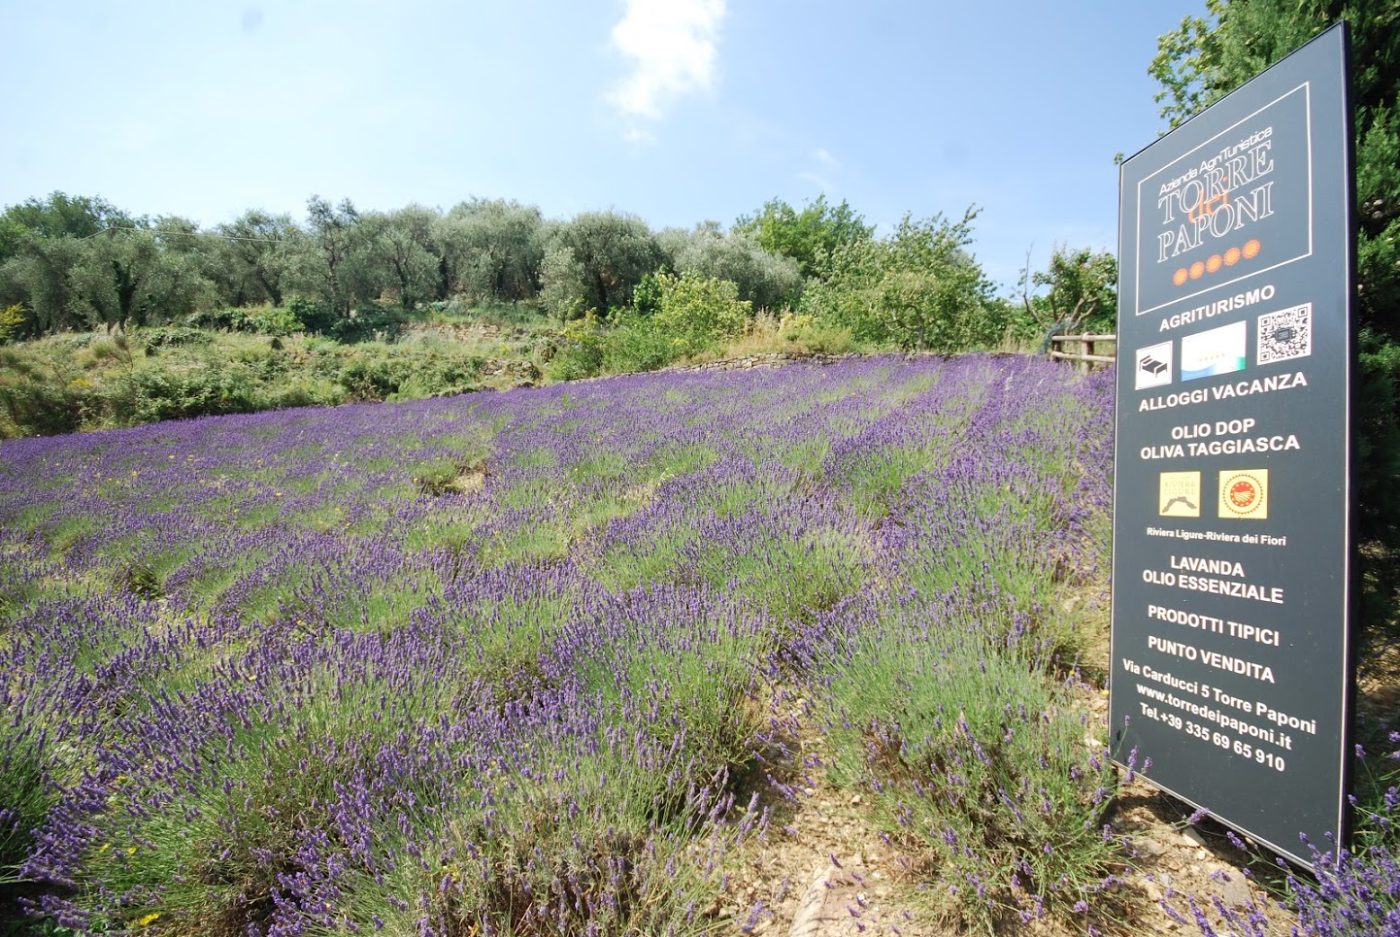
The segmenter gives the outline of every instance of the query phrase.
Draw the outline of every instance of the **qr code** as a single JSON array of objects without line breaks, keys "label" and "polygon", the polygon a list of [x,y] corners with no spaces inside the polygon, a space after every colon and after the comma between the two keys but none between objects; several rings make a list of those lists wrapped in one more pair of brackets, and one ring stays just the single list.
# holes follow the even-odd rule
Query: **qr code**
[{"label": "qr code", "polygon": [[1262,365],[1309,356],[1311,352],[1311,332],[1312,312],[1311,303],[1306,303],[1298,306],[1263,315],[1258,319],[1257,350],[1257,364]]}]

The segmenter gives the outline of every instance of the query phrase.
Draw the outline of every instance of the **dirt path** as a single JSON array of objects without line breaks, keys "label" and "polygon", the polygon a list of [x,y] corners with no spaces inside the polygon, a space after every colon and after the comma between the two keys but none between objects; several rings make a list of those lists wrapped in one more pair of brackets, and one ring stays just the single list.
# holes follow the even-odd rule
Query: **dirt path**
[{"label": "dirt path", "polygon": [[[796,699],[786,708],[798,725],[796,762],[806,766],[805,777],[798,779],[795,799],[777,807],[765,842],[751,844],[744,852],[742,867],[732,875],[729,909],[745,933],[798,937],[842,937],[865,934],[902,934],[906,937],[929,937],[946,932],[917,925],[918,888],[907,872],[907,858],[879,832],[861,795],[840,791],[827,777],[828,748],[804,700]],[[764,908],[750,926],[752,908],[761,901]]]},{"label": "dirt path", "polygon": [[[796,699],[784,708],[797,727],[797,762],[805,766],[805,776],[796,780],[795,797],[776,806],[766,839],[746,845],[731,878],[725,906],[739,933],[788,937],[849,937],[890,934],[906,937],[935,937],[959,932],[932,924],[925,894],[928,876],[915,874],[910,858],[881,832],[864,797],[836,788],[827,777],[827,744],[804,700]],[[1240,870],[1248,857],[1230,844],[1223,829],[1209,822],[1191,826],[1186,819],[1190,811],[1139,781],[1124,786],[1110,819],[1119,835],[1126,836],[1133,854],[1122,871],[1121,904],[1133,911],[1107,926],[1120,934],[1189,936],[1199,934],[1184,896],[1192,895],[1213,923],[1221,922],[1218,906],[1241,910],[1253,904],[1269,922],[1270,933],[1289,934],[1296,921]],[[1065,937],[1083,930],[1054,920],[1022,926],[1007,932],[1042,937]],[[1162,906],[1171,904],[1187,921],[1175,920]]]}]

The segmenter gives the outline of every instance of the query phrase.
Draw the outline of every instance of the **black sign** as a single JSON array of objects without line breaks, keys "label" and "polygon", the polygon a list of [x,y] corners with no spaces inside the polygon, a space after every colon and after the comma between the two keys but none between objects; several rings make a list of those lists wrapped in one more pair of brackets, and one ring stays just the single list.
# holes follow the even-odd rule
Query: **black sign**
[{"label": "black sign", "polygon": [[1311,866],[1312,854],[1299,835],[1326,851],[1344,835],[1351,683],[1349,635],[1350,543],[1351,178],[1344,27],[1339,24],[1122,164],[1113,580],[1111,714],[1117,760],[1127,764],[1132,750],[1146,779],[1284,855]]}]

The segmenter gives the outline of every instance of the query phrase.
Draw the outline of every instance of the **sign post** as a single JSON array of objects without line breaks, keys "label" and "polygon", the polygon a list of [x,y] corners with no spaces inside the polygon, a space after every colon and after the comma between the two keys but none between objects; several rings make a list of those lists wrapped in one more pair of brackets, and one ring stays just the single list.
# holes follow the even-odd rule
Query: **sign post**
[{"label": "sign post", "polygon": [[1344,836],[1352,678],[1351,646],[1350,426],[1352,202],[1345,26],[1340,23],[1122,164],[1110,712],[1117,760],[1149,758],[1148,781],[1309,868],[1314,856],[1299,834],[1321,851],[1332,850]]}]

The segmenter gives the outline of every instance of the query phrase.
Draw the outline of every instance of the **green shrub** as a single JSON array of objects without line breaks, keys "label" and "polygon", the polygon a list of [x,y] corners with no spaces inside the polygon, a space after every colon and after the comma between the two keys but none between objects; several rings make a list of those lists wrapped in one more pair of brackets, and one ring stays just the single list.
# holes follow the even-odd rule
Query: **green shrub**
[{"label": "green shrub", "polygon": [[336,317],[331,309],[327,305],[316,302],[308,298],[298,296],[290,299],[287,304],[288,311],[301,323],[306,331],[316,334],[324,334],[328,332],[336,321]]},{"label": "green shrub", "polygon": [[324,332],[336,340],[345,343],[357,343],[370,341],[391,339],[396,336],[403,321],[397,312],[377,306],[368,306],[353,311],[350,317],[338,319]]},{"label": "green shrub", "polygon": [[305,330],[304,324],[290,308],[264,306],[243,310],[243,330],[268,335],[285,337]]},{"label": "green shrub", "polygon": [[8,342],[18,333],[24,322],[23,306],[18,303],[7,307],[0,308],[0,345]]},{"label": "green shrub", "polygon": [[604,370],[611,373],[632,373],[656,370],[670,363],[681,353],[675,337],[669,334],[652,318],[644,318],[628,311],[620,311],[614,315],[618,324],[607,332],[604,360]]},{"label": "green shrub", "polygon": [[906,217],[892,236],[882,241],[858,241],[842,247],[832,255],[830,277],[812,285],[804,292],[801,311],[832,327],[849,330],[857,341],[909,349],[926,349],[948,353],[996,345],[1002,341],[1010,325],[1005,305],[994,300],[990,282],[966,249],[971,242],[971,222],[976,213],[970,210],[960,222],[951,222],[938,215],[920,222]]},{"label": "green shrub", "polygon": [[230,363],[218,364],[212,361],[198,361],[192,367],[140,369],[131,374],[112,399],[116,420],[127,425],[170,419],[222,414],[252,412],[260,408],[253,380],[246,368]]},{"label": "green shrub", "polygon": [[195,346],[207,346],[213,342],[213,337],[209,332],[189,326],[161,326],[139,330],[139,339],[149,352],[151,348],[161,348]]},{"label": "green shrub", "polygon": [[336,377],[336,381],[353,400],[364,401],[383,400],[396,393],[408,377],[411,369],[405,366],[405,362],[387,357],[370,358],[357,356],[343,365]]},{"label": "green shrub", "polygon": [[219,331],[242,331],[243,313],[242,309],[228,307],[201,310],[191,314],[185,320],[188,326],[198,329],[205,329]]},{"label": "green shrub", "polygon": [[452,396],[477,390],[481,388],[480,377],[484,362],[480,357],[467,355],[458,352],[430,353],[425,356],[419,355],[412,359],[407,376],[400,384],[392,399],[418,399],[435,396]]},{"label": "green shrub", "polygon": [[567,323],[564,327],[558,347],[545,369],[546,377],[554,381],[568,381],[594,376],[602,372],[607,354],[607,336],[595,317],[590,315]]},{"label": "green shrub", "polygon": [[0,350],[0,405],[9,425],[0,428],[10,435],[49,435],[72,432],[78,429],[92,405],[92,384],[79,372],[44,360],[39,354],[23,350]]},{"label": "green shrub", "polygon": [[810,316],[792,314],[790,324],[785,322],[786,327],[781,330],[782,337],[794,350],[814,354],[832,355],[849,353],[856,349],[857,344],[850,330],[827,323],[817,322]]},{"label": "green shrub", "polygon": [[667,339],[675,350],[675,356],[695,354],[716,343],[738,336],[751,319],[751,303],[738,299],[738,287],[731,281],[687,273],[678,277],[663,273],[657,277],[661,294],[657,312],[648,320],[659,333]]},{"label": "green shrub", "polygon": [[1400,640],[1400,536],[1400,488],[1395,482],[1400,475],[1400,352],[1400,343],[1388,342],[1369,329],[1361,333],[1356,382],[1358,520],[1357,537],[1360,544],[1362,651],[1362,665],[1375,666],[1383,662],[1385,649]]}]

